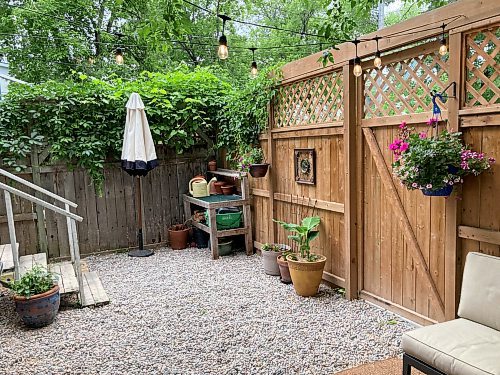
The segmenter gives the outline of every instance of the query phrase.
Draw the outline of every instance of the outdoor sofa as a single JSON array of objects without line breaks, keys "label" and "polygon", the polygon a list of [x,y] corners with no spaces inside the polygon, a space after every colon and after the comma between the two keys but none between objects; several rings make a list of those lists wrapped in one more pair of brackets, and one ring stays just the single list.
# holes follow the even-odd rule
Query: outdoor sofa
[{"label": "outdoor sofa", "polygon": [[403,354],[403,375],[410,375],[412,367],[417,369],[428,375],[500,375],[500,258],[479,253],[471,252],[467,257],[464,271],[461,296],[458,313],[459,319],[417,329],[404,334],[402,340]]}]

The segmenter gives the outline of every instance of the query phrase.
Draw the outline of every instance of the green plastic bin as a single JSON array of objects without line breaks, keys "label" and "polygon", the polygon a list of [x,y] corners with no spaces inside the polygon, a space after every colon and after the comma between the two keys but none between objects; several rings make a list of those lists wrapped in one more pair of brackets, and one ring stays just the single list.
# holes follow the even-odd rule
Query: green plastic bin
[{"label": "green plastic bin", "polygon": [[[222,230],[238,228],[241,226],[242,218],[242,210],[237,212],[219,213],[216,214],[216,221],[218,230]],[[205,212],[207,226],[210,226],[210,221],[209,217],[208,212]]]}]

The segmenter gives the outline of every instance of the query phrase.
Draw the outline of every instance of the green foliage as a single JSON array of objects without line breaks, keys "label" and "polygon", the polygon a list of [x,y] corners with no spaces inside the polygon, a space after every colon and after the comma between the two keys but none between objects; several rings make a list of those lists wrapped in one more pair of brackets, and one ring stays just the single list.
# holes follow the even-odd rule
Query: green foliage
[{"label": "green foliage", "polygon": [[261,147],[255,146],[250,149],[249,151],[242,153],[238,160],[238,170],[245,172],[249,171],[251,166],[255,164],[262,164],[264,160],[264,155],[263,151]]},{"label": "green foliage", "polygon": [[231,87],[217,78],[206,69],[200,68],[192,72],[181,70],[165,73],[143,73],[132,82],[116,78],[104,81],[81,74],[74,80],[58,82],[52,81],[37,85],[11,85],[6,99],[0,103],[0,155],[2,162],[18,170],[24,167],[22,159],[28,154],[33,146],[43,144],[50,145],[51,159],[65,162],[85,168],[89,173],[99,189],[103,178],[103,165],[107,158],[119,156],[122,144],[126,113],[125,105],[131,93],[136,92],[140,94],[145,104],[149,123],[155,144],[162,144],[180,153],[192,147],[197,138],[196,132],[199,128],[208,133],[214,133],[217,115],[224,106],[225,96]]},{"label": "green foliage", "polygon": [[302,259],[306,260],[311,262],[317,260],[317,256],[310,252],[310,243],[319,236],[319,232],[317,228],[321,221],[320,217],[314,216],[312,217],[306,217],[302,220],[301,224],[287,223],[282,221],[274,220],[276,222],[281,225],[285,229],[295,234],[292,234],[287,237],[299,244],[300,255]]},{"label": "green foliage", "polygon": [[53,288],[57,281],[57,277],[54,273],[49,272],[43,267],[39,265],[35,265],[34,267],[23,275],[19,281],[16,281],[9,285],[16,295],[25,297],[29,298],[35,295],[41,294],[46,292]]},{"label": "green foliage", "polygon": [[268,105],[275,97],[278,91],[277,85],[281,78],[281,70],[277,65],[259,74],[257,78],[248,81],[246,85],[242,88],[232,90],[228,95],[225,110],[220,112],[219,121],[220,125],[218,129],[217,138],[217,146],[227,150],[228,160],[234,160],[237,155],[243,155],[251,151],[253,147],[259,144],[258,135],[268,127]]},{"label": "green foliage", "polygon": [[265,243],[264,245],[263,243],[262,250],[265,251],[279,252],[281,251],[281,247],[277,244],[273,244]]}]

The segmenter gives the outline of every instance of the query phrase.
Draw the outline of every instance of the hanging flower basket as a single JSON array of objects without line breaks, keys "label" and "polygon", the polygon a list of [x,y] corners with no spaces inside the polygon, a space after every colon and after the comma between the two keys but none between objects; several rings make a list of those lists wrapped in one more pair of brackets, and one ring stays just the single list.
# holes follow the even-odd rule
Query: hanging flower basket
[{"label": "hanging flower basket", "polygon": [[487,158],[484,153],[479,153],[468,149],[462,140],[460,132],[451,133],[446,130],[437,132],[438,120],[433,118],[426,123],[430,126],[431,136],[428,131],[416,133],[414,128],[408,127],[405,122],[401,122],[399,136],[389,147],[394,154],[395,160],[392,164],[393,174],[400,179],[401,184],[410,190],[421,190],[425,196],[449,196],[452,192],[455,185],[462,183],[464,177],[471,174],[476,176],[489,169],[494,162],[494,158]]}]

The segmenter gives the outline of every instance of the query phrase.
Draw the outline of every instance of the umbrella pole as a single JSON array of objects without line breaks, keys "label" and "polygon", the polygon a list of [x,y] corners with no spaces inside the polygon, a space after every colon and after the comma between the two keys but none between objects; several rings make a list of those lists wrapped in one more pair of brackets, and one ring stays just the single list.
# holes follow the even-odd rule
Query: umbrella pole
[{"label": "umbrella pole", "polygon": [[132,257],[145,257],[150,256],[154,254],[152,250],[144,249],[143,239],[142,224],[142,200],[141,185],[140,176],[136,176],[135,180],[136,190],[135,188],[136,193],[135,197],[137,210],[138,213],[137,218],[137,227],[138,233],[137,237],[138,241],[138,249],[129,251],[128,255]]}]

